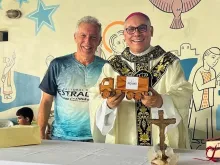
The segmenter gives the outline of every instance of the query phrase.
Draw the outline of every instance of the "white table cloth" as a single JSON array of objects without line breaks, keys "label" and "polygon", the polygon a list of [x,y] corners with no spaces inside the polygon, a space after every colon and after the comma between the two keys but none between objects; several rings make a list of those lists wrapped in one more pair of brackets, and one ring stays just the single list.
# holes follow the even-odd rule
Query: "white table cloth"
[{"label": "white table cloth", "polygon": [[[119,145],[96,143],[77,142],[65,141],[61,141],[43,140],[41,145],[23,146],[21,147],[3,148],[0,149],[0,165],[39,165],[43,164],[64,165],[150,165],[147,159],[147,154],[149,147],[136,146],[126,145]],[[220,164],[209,161],[204,161],[193,159],[196,158],[205,159],[205,151],[199,150],[175,150],[175,153],[179,153],[179,160],[178,165],[203,165]]]}]

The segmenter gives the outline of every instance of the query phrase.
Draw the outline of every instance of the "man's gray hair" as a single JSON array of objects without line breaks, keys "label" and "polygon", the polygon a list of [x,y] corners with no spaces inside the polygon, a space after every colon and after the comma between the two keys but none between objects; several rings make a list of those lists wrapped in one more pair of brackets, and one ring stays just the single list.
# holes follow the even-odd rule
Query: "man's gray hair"
[{"label": "man's gray hair", "polygon": [[76,31],[74,32],[77,32],[80,25],[82,23],[92,24],[97,25],[99,32],[101,38],[102,30],[102,26],[98,19],[92,16],[86,16],[84,17],[79,20],[78,21],[76,27]]}]

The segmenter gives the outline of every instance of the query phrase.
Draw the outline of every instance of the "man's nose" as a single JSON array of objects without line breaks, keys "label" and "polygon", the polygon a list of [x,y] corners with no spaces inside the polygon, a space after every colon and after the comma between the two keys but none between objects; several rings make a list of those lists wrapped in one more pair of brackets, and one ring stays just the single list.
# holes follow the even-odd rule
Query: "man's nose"
[{"label": "man's nose", "polygon": [[87,36],[85,39],[86,44],[87,43],[90,43],[92,39],[90,38],[92,37]]}]

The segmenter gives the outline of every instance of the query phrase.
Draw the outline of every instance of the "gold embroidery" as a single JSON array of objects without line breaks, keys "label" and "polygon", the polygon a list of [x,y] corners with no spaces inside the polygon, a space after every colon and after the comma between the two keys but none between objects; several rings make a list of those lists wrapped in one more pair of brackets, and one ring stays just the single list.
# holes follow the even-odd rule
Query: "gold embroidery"
[{"label": "gold embroidery", "polygon": [[138,136],[137,134],[138,138],[138,145],[150,146],[151,144],[151,127],[148,123],[148,119],[150,119],[150,109],[146,107],[139,101],[136,102],[137,112],[137,120]]},{"label": "gold embroidery", "polygon": [[146,111],[146,109],[144,105],[142,105],[140,109],[142,113],[145,113]]},{"label": "gold embroidery", "polygon": [[147,143],[148,139],[149,141],[149,136],[148,135],[144,133],[145,134],[141,134],[140,137],[140,141],[142,141],[146,143]]},{"label": "gold embroidery", "polygon": [[128,69],[124,67],[121,69],[122,74],[125,75],[129,72],[129,69]]}]

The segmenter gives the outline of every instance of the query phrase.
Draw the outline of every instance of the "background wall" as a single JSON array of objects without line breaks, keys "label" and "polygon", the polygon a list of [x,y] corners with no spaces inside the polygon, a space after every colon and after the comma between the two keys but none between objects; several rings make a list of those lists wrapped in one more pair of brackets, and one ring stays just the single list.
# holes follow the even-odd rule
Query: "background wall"
[{"label": "background wall", "polygon": [[[110,55],[119,53],[124,49],[125,45],[123,37],[123,21],[128,14],[135,11],[145,12],[149,16],[154,27],[154,35],[152,41],[152,45],[161,45],[166,51],[171,51],[180,58],[187,79],[194,84],[194,98],[200,98],[200,100],[193,99],[190,110],[189,127],[192,132],[192,147],[200,149],[205,145],[203,140],[206,135],[206,129],[208,126],[208,137],[212,137],[211,128],[214,130],[213,137],[220,136],[220,100],[219,92],[220,88],[220,83],[219,79],[220,65],[218,62],[220,51],[220,30],[219,16],[220,0],[175,0],[171,1],[161,0],[141,0],[137,2],[130,0],[112,1],[95,0],[91,1],[75,0],[74,1],[68,0],[63,1],[59,0],[0,0],[0,31],[8,31],[9,39],[7,42],[0,42],[0,119],[7,118],[11,119],[15,118],[15,113],[18,108],[25,106],[29,106],[33,108],[36,115],[41,97],[41,92],[38,86],[50,62],[53,58],[74,52],[76,48],[73,37],[75,27],[77,20],[84,16],[89,15],[97,17],[103,25],[103,41],[97,51],[97,55],[107,59]],[[10,19],[6,17],[6,11],[12,9],[20,9],[23,16],[19,19]],[[212,75],[205,80],[201,75],[206,67]],[[203,53],[209,49],[216,54],[203,59]],[[206,105],[202,106],[200,105],[196,106],[197,103],[201,104],[202,100],[206,101]],[[205,92],[207,97],[203,98]],[[174,17],[176,21],[172,23]],[[181,15],[182,25],[180,22]]]}]

